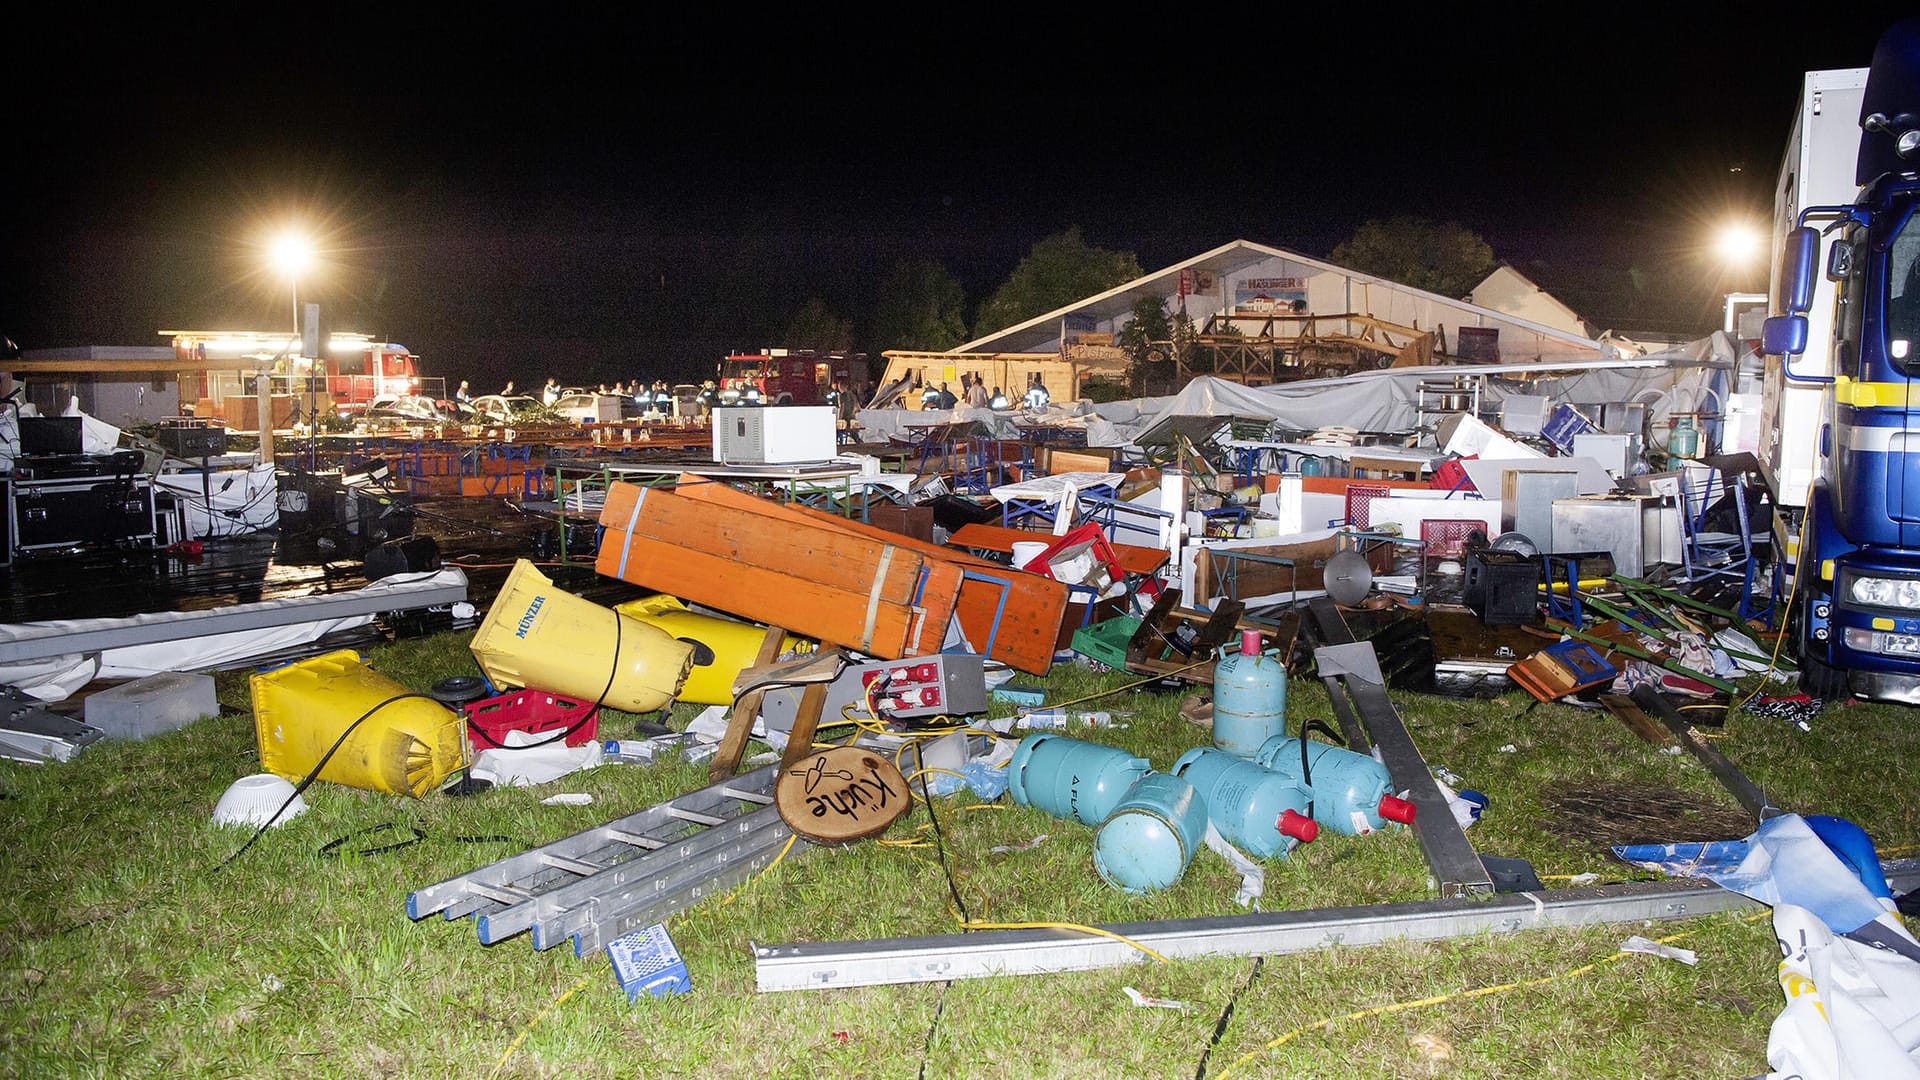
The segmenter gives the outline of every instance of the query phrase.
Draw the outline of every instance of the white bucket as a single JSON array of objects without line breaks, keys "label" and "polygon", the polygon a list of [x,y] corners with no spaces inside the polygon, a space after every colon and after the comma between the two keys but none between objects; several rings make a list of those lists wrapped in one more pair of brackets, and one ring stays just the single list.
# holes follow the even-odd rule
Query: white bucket
[{"label": "white bucket", "polygon": [[1023,541],[1012,543],[1012,566],[1017,569],[1025,568],[1027,564],[1038,557],[1049,546],[1049,542]]}]

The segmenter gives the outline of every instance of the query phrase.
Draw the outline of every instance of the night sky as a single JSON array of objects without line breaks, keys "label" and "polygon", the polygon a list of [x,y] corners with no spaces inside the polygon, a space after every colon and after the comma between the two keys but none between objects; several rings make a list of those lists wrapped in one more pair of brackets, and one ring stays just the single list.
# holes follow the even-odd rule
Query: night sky
[{"label": "night sky", "polygon": [[309,13],[269,27],[238,8],[197,11],[194,24],[98,25],[16,36],[0,332],[26,347],[163,344],[160,328],[276,329],[292,322],[287,283],[262,268],[261,240],[295,219],[320,239],[324,263],[299,290],[327,307],[331,324],[409,345],[433,373],[477,385],[699,376],[725,351],[772,345],[801,303],[816,296],[864,329],[878,280],[903,257],[940,260],[978,305],[1038,239],[1069,226],[1153,270],[1239,237],[1323,256],[1367,218],[1409,214],[1459,222],[1593,323],[1627,332],[1710,330],[1721,291],[1764,286],[1764,273],[1729,279],[1700,250],[1715,224],[1738,213],[1763,224],[1803,70],[1866,65],[1878,32],[1904,11],[1891,6],[1824,15],[1816,31],[1791,9],[1755,5],[1735,14],[1474,8],[1464,15],[1370,15],[1323,23],[1277,9],[1086,9],[1070,23],[948,8],[824,14],[809,24],[769,28],[744,8],[708,25],[647,14],[591,23],[563,6],[519,9],[518,21]]}]

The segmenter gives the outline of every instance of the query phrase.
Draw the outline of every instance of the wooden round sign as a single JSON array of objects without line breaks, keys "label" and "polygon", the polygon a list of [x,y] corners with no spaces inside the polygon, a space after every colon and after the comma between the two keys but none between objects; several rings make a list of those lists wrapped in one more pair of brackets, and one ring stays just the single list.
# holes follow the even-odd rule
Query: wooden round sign
[{"label": "wooden round sign", "polygon": [[894,764],[870,750],[854,746],[840,746],[811,754],[795,765],[783,767],[774,787],[774,801],[783,820],[798,834],[815,843],[838,844],[877,835],[909,811],[912,801],[903,775]]}]

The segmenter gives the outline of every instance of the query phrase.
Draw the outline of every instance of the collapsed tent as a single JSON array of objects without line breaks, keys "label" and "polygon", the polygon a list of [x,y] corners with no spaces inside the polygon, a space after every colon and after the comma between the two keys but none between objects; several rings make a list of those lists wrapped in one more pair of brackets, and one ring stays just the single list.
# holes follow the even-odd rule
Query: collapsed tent
[{"label": "collapsed tent", "polygon": [[1722,332],[1710,337],[1646,357],[1598,362],[1551,364],[1438,365],[1358,372],[1341,377],[1253,387],[1211,376],[1196,377],[1176,395],[1102,403],[1076,402],[1051,405],[1045,412],[990,410],[961,406],[945,411],[862,410],[858,420],[868,440],[911,440],[931,427],[979,422],[997,439],[1018,439],[1027,428],[1045,425],[1085,429],[1089,447],[1123,447],[1171,416],[1238,417],[1271,421],[1277,427],[1311,432],[1335,417],[1345,426],[1371,432],[1411,432],[1419,426],[1421,384],[1461,376],[1484,376],[1486,397],[1494,406],[1515,395],[1547,396],[1579,404],[1622,402],[1644,405],[1649,424],[1663,427],[1670,411],[1693,411],[1708,399],[1727,400],[1736,362],[1735,344]]}]

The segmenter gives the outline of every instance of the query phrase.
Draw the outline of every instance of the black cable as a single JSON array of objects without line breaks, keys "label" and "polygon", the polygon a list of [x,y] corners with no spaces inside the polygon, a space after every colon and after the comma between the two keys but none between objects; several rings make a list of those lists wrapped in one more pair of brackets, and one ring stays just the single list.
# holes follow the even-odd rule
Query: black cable
[{"label": "black cable", "polygon": [[605,695],[609,692],[620,671],[620,652],[622,641],[622,624],[625,620],[619,612],[609,609],[609,614],[613,616],[615,633],[609,673],[606,683],[594,702],[597,707],[603,707],[605,703]]},{"label": "black cable", "polygon": [[577,732],[588,723],[597,719],[597,707],[580,720],[567,728],[539,741],[515,746],[502,743],[483,731],[469,725],[470,734],[477,735],[490,745],[485,749],[497,749],[515,751],[535,748],[563,740]]},{"label": "black cable", "polygon": [[936,1001],[936,1007],[923,1043],[923,1055],[917,1075],[918,1080],[925,1080],[928,1061],[930,1057],[932,1044],[944,1013],[944,999],[953,984],[953,980],[946,980]]},{"label": "black cable", "polygon": [[971,921],[971,915],[957,887],[948,864],[948,855],[944,846],[944,834],[927,785],[925,768],[918,770],[923,802],[926,806],[934,829],[938,857],[950,893],[963,918],[963,930]]},{"label": "black cable", "polygon": [[[341,845],[354,837],[373,834],[396,828],[394,823],[386,822],[353,832],[334,839],[318,849],[317,854],[323,858],[338,858],[337,852]],[[362,856],[380,854],[411,846],[420,842],[426,838],[426,833],[416,826],[407,826],[413,834],[411,838],[392,843],[358,850],[355,854]]]},{"label": "black cable", "polygon": [[1217,1046],[1223,1037],[1235,1012],[1238,998],[1249,988],[1262,971],[1265,957],[1257,957],[1247,978],[1230,998],[1218,1019],[1207,1046],[1200,1059],[1195,1075],[1195,1080],[1204,1080],[1208,1061],[1211,1053]]},{"label": "black cable", "polygon": [[1302,722],[1299,738],[1302,772],[1301,785],[1309,794],[1306,817],[1313,818],[1315,808],[1315,796],[1311,781],[1310,764],[1308,758],[1308,735],[1315,730],[1323,731],[1337,744],[1344,747],[1347,740],[1324,721],[1317,718],[1308,718]]}]

